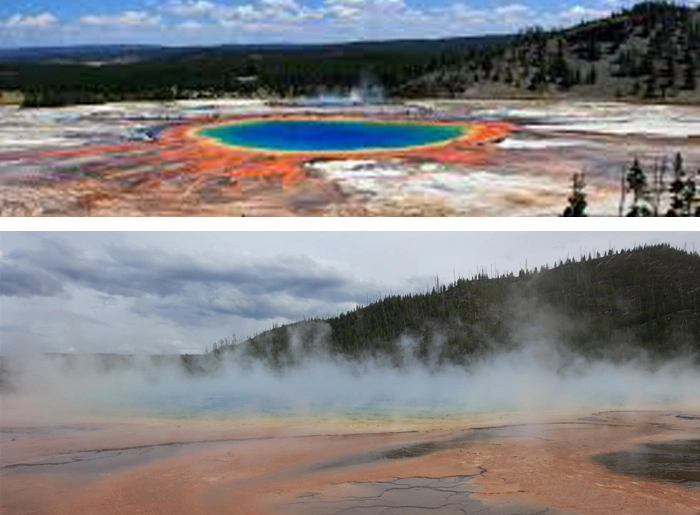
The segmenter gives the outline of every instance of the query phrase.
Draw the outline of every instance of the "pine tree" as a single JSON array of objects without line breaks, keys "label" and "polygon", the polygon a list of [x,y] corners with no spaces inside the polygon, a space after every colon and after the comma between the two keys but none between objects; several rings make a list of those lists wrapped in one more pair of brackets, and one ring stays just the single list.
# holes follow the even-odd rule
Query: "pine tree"
[{"label": "pine tree", "polygon": [[564,39],[557,39],[557,50],[550,64],[550,74],[557,83],[559,87],[565,90],[570,88],[574,81],[574,75],[567,63],[564,53]]},{"label": "pine tree", "polygon": [[584,192],[585,186],[584,173],[574,173],[572,179],[572,193],[568,200],[569,200],[569,204],[564,211],[563,216],[566,217],[583,217],[587,216],[585,212],[587,205],[586,196]]},{"label": "pine tree", "polygon": [[661,79],[659,85],[662,98],[666,97],[669,91],[675,87],[675,83],[676,67],[674,57],[673,55],[668,55],[663,59],[661,68],[659,72]]},{"label": "pine tree", "polygon": [[653,98],[657,96],[657,77],[655,69],[652,69],[646,80],[646,84],[645,88],[644,97],[649,98]]},{"label": "pine tree", "polygon": [[597,73],[595,65],[591,65],[588,73],[586,79],[586,83],[590,85],[596,84],[597,80]]},{"label": "pine tree", "polygon": [[696,90],[696,83],[695,72],[696,62],[694,57],[689,46],[684,57],[684,67],[683,80],[681,88],[685,90]]},{"label": "pine tree", "polygon": [[684,169],[682,156],[677,152],[674,162],[674,179],[669,189],[671,196],[671,207],[666,215],[671,216],[692,216],[692,207],[696,192],[696,185],[693,177],[688,177]]},{"label": "pine tree", "polygon": [[633,202],[630,210],[627,215],[632,217],[643,216],[651,216],[651,210],[647,207],[649,193],[646,174],[642,168],[637,158],[635,158],[633,164],[629,170],[626,177],[627,183],[627,189],[633,193]]}]

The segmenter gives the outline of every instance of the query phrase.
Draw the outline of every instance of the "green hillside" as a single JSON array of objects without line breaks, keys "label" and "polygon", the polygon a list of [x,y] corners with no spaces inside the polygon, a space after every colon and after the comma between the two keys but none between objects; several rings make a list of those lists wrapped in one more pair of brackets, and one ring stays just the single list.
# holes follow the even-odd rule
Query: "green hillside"
[{"label": "green hillside", "polygon": [[700,71],[700,7],[692,8],[665,2],[644,2],[604,19],[584,23],[562,30],[546,31],[534,28],[516,37],[496,54],[485,54],[458,66],[448,67],[408,82],[400,89],[405,95],[454,96],[565,96],[596,98],[677,100],[691,102],[700,101],[696,80]]},{"label": "green hillside", "polygon": [[679,250],[664,244],[561,261],[553,266],[490,278],[484,273],[470,279],[460,279],[450,284],[441,284],[438,279],[430,292],[390,296],[333,318],[312,320],[276,327],[240,343],[228,340],[221,340],[210,354],[220,356],[234,350],[241,358],[260,360],[275,368],[282,368],[319,353],[355,360],[379,359],[400,367],[408,358],[435,368],[447,363],[466,365],[487,355],[543,342],[567,354],[619,362],[644,355],[660,362],[686,354],[700,364],[700,257],[698,253]]}]

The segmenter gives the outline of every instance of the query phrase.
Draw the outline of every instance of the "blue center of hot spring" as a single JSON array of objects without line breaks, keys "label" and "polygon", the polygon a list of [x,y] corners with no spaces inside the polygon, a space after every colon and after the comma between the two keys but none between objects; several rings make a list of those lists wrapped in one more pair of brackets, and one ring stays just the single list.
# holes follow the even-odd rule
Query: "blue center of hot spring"
[{"label": "blue center of hot spring", "polygon": [[393,149],[434,144],[454,139],[463,134],[465,127],[461,125],[450,125],[349,120],[256,120],[240,122],[208,128],[201,131],[202,135],[213,138],[226,145],[278,151],[348,151]]}]

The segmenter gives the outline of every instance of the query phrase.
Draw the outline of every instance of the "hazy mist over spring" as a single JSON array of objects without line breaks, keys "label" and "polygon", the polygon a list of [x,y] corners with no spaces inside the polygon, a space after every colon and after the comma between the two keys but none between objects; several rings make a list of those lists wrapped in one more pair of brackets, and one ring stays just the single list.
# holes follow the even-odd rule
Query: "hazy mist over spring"
[{"label": "hazy mist over spring", "polygon": [[[570,321],[547,309],[529,306],[525,298],[514,306],[522,313],[508,342],[494,342],[494,351],[475,355],[466,366],[435,357],[419,357],[419,339],[407,333],[394,342],[396,353],[360,360],[330,352],[330,325],[318,320],[314,341],[304,343],[300,325],[282,328],[288,339],[288,367],[276,369],[247,353],[245,339],[223,354],[201,357],[202,374],[184,367],[176,355],[158,357],[147,338],[135,338],[137,328],[150,321],[157,327],[170,326],[183,335],[205,333],[206,322],[222,317],[226,287],[252,295],[247,304],[230,295],[228,317],[243,320],[298,320],[290,297],[304,299],[303,308],[317,307],[310,317],[331,316],[327,303],[332,300],[338,308],[386,287],[427,260],[443,270],[444,249],[452,248],[451,259],[476,245],[508,256],[521,235],[452,233],[442,234],[381,235],[395,245],[373,250],[377,263],[369,263],[348,251],[359,238],[371,240],[379,235],[333,235],[272,234],[235,236],[238,244],[247,240],[252,251],[230,253],[238,259],[226,261],[221,251],[195,254],[163,249],[170,236],[162,234],[159,251],[124,243],[125,235],[110,237],[107,247],[74,234],[63,240],[20,234],[2,241],[3,355],[3,390],[8,399],[23,399],[20,410],[40,409],[60,413],[88,410],[146,413],[189,418],[203,413],[219,415],[333,413],[386,419],[499,411],[532,412],[562,408],[659,406],[668,403],[696,407],[700,376],[694,362],[679,354],[659,363],[644,348],[629,353],[625,359],[598,359],[570,352],[557,335]],[[28,298],[35,302],[36,322],[25,329],[25,335],[36,336],[40,320],[51,322],[56,302],[62,302],[61,313],[81,322],[69,331],[55,331],[51,342],[73,346],[73,350],[40,343],[38,338],[22,349],[22,333],[5,315],[25,306]],[[566,246],[585,245],[593,253],[601,238],[655,242],[659,235],[578,234],[578,238],[542,233],[521,236],[540,243],[530,262],[554,262]],[[86,352],[118,353],[106,336],[115,308],[131,321],[129,329],[118,323],[130,357],[81,355]],[[264,257],[265,250],[294,235],[301,246],[315,240],[314,257],[287,253],[276,258]],[[390,267],[396,251],[409,242],[416,250],[412,263]],[[428,335],[435,349],[445,344],[447,331],[437,327]],[[696,233],[671,234],[677,245],[697,243]],[[232,331],[225,327],[207,328],[219,337],[208,341],[203,334],[199,340],[206,346]],[[196,294],[198,284],[219,298],[211,302]],[[416,244],[422,239],[445,242],[443,247]],[[86,301],[93,294],[101,302],[98,308]],[[373,281],[367,278],[379,270],[384,274]],[[251,332],[265,331],[248,321]],[[416,284],[421,276],[412,276],[407,285]],[[43,351],[70,353],[44,356]],[[92,342],[77,351],[77,343]],[[132,302],[131,309],[123,310],[124,302]],[[612,350],[621,342],[609,341]],[[197,346],[193,340],[183,351]],[[181,315],[191,309],[190,319]],[[267,309],[268,319],[259,313]]]}]

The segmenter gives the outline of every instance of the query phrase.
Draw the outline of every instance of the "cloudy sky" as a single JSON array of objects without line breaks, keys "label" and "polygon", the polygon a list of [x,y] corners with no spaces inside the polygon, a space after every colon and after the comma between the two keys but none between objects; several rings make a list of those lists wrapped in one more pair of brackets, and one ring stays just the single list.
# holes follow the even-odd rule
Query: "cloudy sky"
[{"label": "cloudy sky", "polygon": [[[119,0],[112,2],[96,0],[1,0],[0,5],[0,47],[106,43],[141,43],[175,45],[275,42],[319,42],[376,39],[454,36],[509,32],[530,26],[565,26],[583,20],[605,16],[612,11],[634,3],[627,0],[490,0],[480,2],[469,0]],[[692,4],[700,0],[685,0]]]},{"label": "cloudy sky", "polygon": [[472,274],[480,267],[506,272],[548,263],[584,252],[628,247],[641,243],[669,242],[677,246],[700,249],[700,233],[528,232],[176,232],[68,232],[64,233],[0,232],[0,350],[3,354],[38,351],[75,352],[169,353],[199,352],[219,339],[235,333],[239,338],[268,328],[275,322],[283,323],[309,317],[335,315],[384,294],[423,291],[439,276],[444,282]]}]

